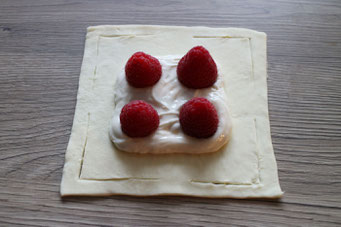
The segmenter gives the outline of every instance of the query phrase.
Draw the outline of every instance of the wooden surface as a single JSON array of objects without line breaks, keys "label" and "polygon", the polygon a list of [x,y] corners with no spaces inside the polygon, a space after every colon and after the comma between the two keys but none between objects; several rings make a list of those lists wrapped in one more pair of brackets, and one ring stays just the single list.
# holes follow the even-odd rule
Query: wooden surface
[{"label": "wooden surface", "polygon": [[[289,225],[304,226],[341,226],[341,26],[341,0],[315,1],[304,0],[260,1],[94,1],[67,0],[45,1],[0,1],[0,226],[24,225],[61,226],[113,225],[118,226],[181,226],[185,225],[202,226],[285,226]],[[210,199],[179,197],[138,198],[122,196],[94,198],[69,198],[61,200],[59,192],[64,156],[72,125],[86,30],[86,26],[106,24],[133,24],[200,25],[216,27],[243,27],[266,32],[268,36],[269,97],[272,137],[279,170],[280,183],[285,194],[281,201]]]}]

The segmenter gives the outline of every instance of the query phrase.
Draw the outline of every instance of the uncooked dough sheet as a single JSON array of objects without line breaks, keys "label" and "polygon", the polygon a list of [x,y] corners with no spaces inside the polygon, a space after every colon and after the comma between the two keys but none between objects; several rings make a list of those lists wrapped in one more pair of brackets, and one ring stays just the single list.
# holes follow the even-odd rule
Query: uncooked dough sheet
[{"label": "uncooked dough sheet", "polygon": [[[160,26],[127,25],[129,26],[97,26],[88,28],[72,132],[66,154],[61,190],[61,195],[100,195],[123,194],[142,196],[171,194],[210,197],[232,197],[237,198],[260,197],[278,197],[282,195],[278,180],[276,163],[271,141],[267,102],[266,65],[266,34],[246,29]],[[216,153],[196,155],[182,154],[150,155],[132,154],[117,150],[110,140],[109,133],[110,122],[114,108],[114,87],[117,75],[122,71],[128,58],[136,51],[143,51],[154,56],[173,55],[183,55],[195,45],[202,45],[210,51],[224,77],[225,87],[233,127],[229,144]]]}]

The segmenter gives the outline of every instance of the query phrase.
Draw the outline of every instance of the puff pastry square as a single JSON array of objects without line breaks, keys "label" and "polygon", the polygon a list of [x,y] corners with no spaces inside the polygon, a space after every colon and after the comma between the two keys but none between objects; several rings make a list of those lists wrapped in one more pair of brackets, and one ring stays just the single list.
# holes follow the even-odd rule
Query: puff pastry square
[{"label": "puff pastry square", "polygon": [[[272,145],[268,112],[267,91],[266,33],[248,30],[249,29],[136,25],[125,25],[113,26],[103,26],[89,27],[87,33],[75,113],[72,130],[66,153],[61,188],[61,196],[84,195],[98,196],[120,194],[139,196],[168,195],[181,195],[205,197],[260,198],[276,198],[283,194],[279,185],[276,162]],[[175,55],[184,55],[188,50],[197,45],[202,45],[208,49],[223,73],[228,105],[232,121],[232,131],[230,142],[218,152],[206,154],[165,154],[161,155],[128,153],[116,149],[109,137],[109,128],[114,106],[114,87],[116,78],[123,69],[128,58],[137,51],[143,51],[154,56]]]}]

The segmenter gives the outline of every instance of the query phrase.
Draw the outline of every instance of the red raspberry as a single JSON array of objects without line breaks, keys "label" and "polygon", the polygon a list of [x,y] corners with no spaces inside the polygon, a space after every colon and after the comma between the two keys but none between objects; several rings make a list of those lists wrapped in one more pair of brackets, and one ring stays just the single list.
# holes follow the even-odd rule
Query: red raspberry
[{"label": "red raspberry", "polygon": [[211,87],[216,81],[217,77],[217,67],[213,59],[208,51],[202,46],[196,46],[189,51],[179,62],[177,67],[177,71],[178,79],[185,87],[197,89]]},{"label": "red raspberry", "polygon": [[134,87],[138,88],[142,88],[154,85],[158,82],[161,76],[162,72],[162,68],[160,62],[154,57],[143,52],[136,52],[131,56],[126,64],[125,68],[126,78],[129,84]]},{"label": "red raspberry", "polygon": [[218,117],[217,112],[213,104],[205,98],[193,98],[187,102],[181,107],[180,112],[180,124],[184,133],[190,136],[200,138],[206,138],[214,135],[217,129],[219,121]]},{"label": "red raspberry", "polygon": [[120,115],[120,119],[121,127],[123,132],[130,137],[143,137],[147,136],[151,134],[158,128],[159,122],[159,116],[156,110],[149,104],[141,100],[134,100],[124,106],[121,111]]}]

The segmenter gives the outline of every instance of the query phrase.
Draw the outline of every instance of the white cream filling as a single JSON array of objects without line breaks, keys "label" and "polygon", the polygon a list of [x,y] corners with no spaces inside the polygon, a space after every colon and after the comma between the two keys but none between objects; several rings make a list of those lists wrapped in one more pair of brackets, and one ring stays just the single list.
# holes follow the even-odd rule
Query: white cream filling
[{"label": "white cream filling", "polygon": [[[209,88],[201,89],[190,89],[185,87],[178,81],[176,70],[178,62],[181,57],[169,55],[167,56],[157,57],[161,64],[162,68],[162,75],[160,79],[154,86],[146,88],[134,88],[127,83],[124,70],[118,77],[115,86],[115,108],[111,122],[110,133],[110,137],[116,147],[123,151],[139,153],[154,153],[158,154],[167,153],[202,153],[215,152],[228,142],[231,130],[231,121],[228,110],[223,78],[219,73],[219,66],[218,69],[218,78],[215,84]],[[213,136],[203,139],[199,139],[188,136],[182,132],[179,120],[179,111],[182,105],[193,97],[205,97],[215,106],[219,117],[219,123],[217,131]],[[133,100],[144,100],[153,106],[158,113],[160,118],[160,123],[158,129],[151,136],[140,138],[133,138],[129,137],[122,132],[119,118],[121,110],[123,106]]]}]

